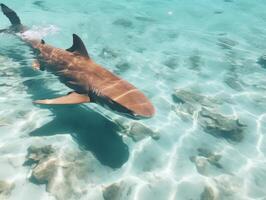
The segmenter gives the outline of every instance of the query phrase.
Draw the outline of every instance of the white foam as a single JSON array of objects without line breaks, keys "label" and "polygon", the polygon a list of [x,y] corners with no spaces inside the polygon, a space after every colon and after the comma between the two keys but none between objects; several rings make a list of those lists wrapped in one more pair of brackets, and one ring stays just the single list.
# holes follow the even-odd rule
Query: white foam
[{"label": "white foam", "polygon": [[50,25],[45,27],[34,26],[30,29],[20,34],[19,34],[22,38],[31,39],[36,39],[40,40],[44,38],[45,36],[50,35],[56,34],[59,30],[59,28],[54,25]]}]

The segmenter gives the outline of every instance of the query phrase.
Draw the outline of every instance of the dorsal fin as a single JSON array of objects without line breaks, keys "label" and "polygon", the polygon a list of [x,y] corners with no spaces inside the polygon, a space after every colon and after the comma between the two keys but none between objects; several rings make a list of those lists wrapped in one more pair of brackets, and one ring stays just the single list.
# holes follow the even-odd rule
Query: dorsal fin
[{"label": "dorsal fin", "polygon": [[12,25],[21,25],[21,22],[19,18],[15,12],[4,4],[1,3],[0,5],[3,13],[7,16],[10,21]]},{"label": "dorsal fin", "polygon": [[85,46],[80,37],[75,34],[73,34],[73,44],[69,49],[65,49],[70,52],[75,52],[80,54],[81,55],[85,56],[89,58],[89,56]]}]

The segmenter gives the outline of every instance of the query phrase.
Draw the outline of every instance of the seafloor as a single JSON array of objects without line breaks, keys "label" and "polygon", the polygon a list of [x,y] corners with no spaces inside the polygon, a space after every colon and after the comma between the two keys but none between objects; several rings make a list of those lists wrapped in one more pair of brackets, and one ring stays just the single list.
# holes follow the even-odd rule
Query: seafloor
[{"label": "seafloor", "polygon": [[[14,35],[0,34],[0,199],[20,200],[29,199],[52,200],[78,199],[84,200],[229,200],[266,199],[266,64],[266,0],[170,0],[144,1],[120,0],[116,1],[106,0],[93,1],[83,0],[37,0],[4,0],[3,2],[18,12],[23,23],[32,29],[25,34],[35,37],[42,37],[48,43],[61,48],[71,47],[72,33],[78,34],[84,41],[91,56],[94,60],[135,85],[149,97],[157,109],[156,117],[148,120],[135,121],[121,117],[93,104],[66,106],[39,106],[32,104],[33,100],[64,95],[71,90],[59,83],[58,78],[48,72],[34,71],[31,67],[34,56],[33,52]],[[9,21],[1,13],[0,18],[1,29],[9,26]]]}]

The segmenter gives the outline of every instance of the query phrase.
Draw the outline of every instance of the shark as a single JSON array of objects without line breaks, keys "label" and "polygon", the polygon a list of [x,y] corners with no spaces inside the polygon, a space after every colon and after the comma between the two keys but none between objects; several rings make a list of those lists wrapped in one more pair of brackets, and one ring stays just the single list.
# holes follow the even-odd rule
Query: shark
[{"label": "shark", "polygon": [[0,33],[8,33],[15,34],[29,46],[30,46],[35,54],[36,59],[33,63],[34,69],[46,70],[57,76],[59,80],[73,91],[66,94],[66,95],[51,99],[44,99],[33,101],[37,104],[58,105],[90,103],[95,103],[121,115],[134,119],[152,118],[155,113],[155,108],[149,99],[137,88],[127,81],[119,77],[110,71],[93,61],[88,52],[81,38],[77,34],[73,34],[73,43],[70,48],[66,49],[57,48],[48,44],[44,40],[35,38],[26,37],[22,34],[28,30],[28,28],[22,24],[20,19],[15,11],[1,3],[0,6],[3,13],[9,20],[11,24],[10,28],[0,29]]}]

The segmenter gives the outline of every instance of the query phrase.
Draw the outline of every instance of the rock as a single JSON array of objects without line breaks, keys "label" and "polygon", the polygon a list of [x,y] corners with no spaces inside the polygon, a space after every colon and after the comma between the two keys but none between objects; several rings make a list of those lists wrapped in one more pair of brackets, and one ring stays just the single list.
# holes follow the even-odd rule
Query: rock
[{"label": "rock", "polygon": [[[1,119],[0,117],[0,127],[5,126],[6,126],[10,125],[10,121],[9,123],[8,120],[3,118]],[[1,87],[1,86],[0,85],[0,87]]]},{"label": "rock", "polygon": [[198,151],[198,155],[201,156],[205,157],[210,164],[216,167],[221,169],[223,168],[221,164],[219,162],[221,158],[221,155],[215,154],[208,150],[209,149],[202,148],[197,149]]},{"label": "rock", "polygon": [[179,62],[178,57],[170,57],[164,61],[163,64],[168,67],[172,69],[176,69],[178,66]]},{"label": "rock", "polygon": [[157,21],[153,19],[148,17],[142,16],[136,16],[135,19],[139,20],[139,21],[153,23]]},{"label": "rock", "polygon": [[237,78],[238,77],[232,76],[231,75],[226,77],[225,77],[224,81],[228,86],[237,91],[243,91],[243,89],[241,83]]},{"label": "rock", "polygon": [[104,47],[99,55],[100,57],[110,59],[117,58],[118,57],[118,53],[111,49],[107,47]]},{"label": "rock", "polygon": [[53,154],[54,152],[54,150],[51,145],[47,145],[49,146],[40,147],[30,146],[27,151],[28,151],[28,153],[26,157],[26,162],[24,162],[24,165],[31,165],[35,163],[37,163],[47,158]]},{"label": "rock", "polygon": [[123,63],[118,63],[116,66],[117,69],[114,71],[115,73],[120,74],[126,72],[129,68],[130,70],[130,64],[126,62],[121,62]]},{"label": "rock", "polygon": [[199,111],[202,107],[206,107],[210,108],[218,106],[216,105],[222,103],[218,101],[217,100],[210,97],[206,97],[202,95],[193,93],[189,91],[181,89],[177,89],[173,95],[172,96],[173,102],[177,104],[177,106],[172,106],[172,108],[177,115],[184,121],[188,121],[192,120],[194,113]]},{"label": "rock", "polygon": [[202,101],[203,97],[203,96],[195,94],[191,92],[183,90],[176,90],[174,94],[172,96],[173,101],[176,103],[182,103],[180,104],[189,103],[194,104],[200,102],[198,101]]},{"label": "rock", "polygon": [[198,52],[195,52],[193,56],[192,54],[189,58],[190,66],[191,66],[190,68],[194,70],[198,70],[202,64],[201,58]]},{"label": "rock", "polygon": [[147,137],[151,137],[155,140],[158,140],[160,137],[158,132],[156,131],[151,130],[150,128],[143,124],[138,122],[131,122],[125,121],[121,118],[116,120],[115,121],[118,126],[120,132],[132,138],[133,140],[133,141],[137,142]]},{"label": "rock", "polygon": [[129,181],[130,182],[122,181],[118,183],[114,183],[106,187],[103,191],[103,196],[104,200],[120,200],[129,199],[136,183]]},{"label": "rock", "polygon": [[199,148],[198,151],[198,155],[196,156],[191,156],[190,159],[195,165],[198,172],[199,173],[203,175],[208,176],[210,175],[212,169],[215,169],[211,166],[214,166],[219,169],[223,169],[223,168],[219,162],[220,158],[221,160],[221,155],[214,154],[207,149],[203,148]]},{"label": "rock", "polygon": [[214,192],[212,188],[207,186],[203,189],[205,190],[202,192],[200,200],[217,200],[217,197],[216,197]]},{"label": "rock", "polygon": [[57,166],[55,165],[57,164],[55,155],[54,153],[55,151],[50,144],[47,146],[40,147],[30,146],[28,149],[28,153],[26,156],[26,160],[23,165],[26,165],[33,166],[32,175],[31,173],[30,180],[33,182],[37,184],[49,184],[54,176],[55,175]]},{"label": "rock", "polygon": [[137,122],[133,122],[133,123],[130,128],[128,134],[129,136],[133,138],[134,141],[139,141],[146,137],[147,136],[149,136],[156,140],[160,138],[159,137],[158,133],[157,133],[153,131],[149,128],[143,124]]},{"label": "rock", "polygon": [[238,42],[235,41],[229,38],[225,37],[222,37],[218,39],[218,43],[217,44],[224,49],[229,49],[229,50],[233,48],[234,46],[238,45]]},{"label": "rock", "polygon": [[88,172],[95,169],[90,169],[88,160],[84,155],[80,153],[72,154],[68,152],[66,157],[59,156],[51,145],[47,145],[49,146],[37,147],[32,146],[28,148],[28,154],[26,157],[26,163],[31,166],[32,171],[29,179],[32,183],[39,184],[46,184],[46,191],[50,193],[54,196],[59,200],[70,199],[78,199],[87,192],[86,189],[79,188],[76,184],[77,180],[82,183],[85,178],[87,179]]},{"label": "rock", "polygon": [[214,177],[213,179],[216,187],[219,192],[219,199],[234,199],[232,200],[238,199],[242,199],[240,198],[244,196],[240,195],[243,193],[243,189],[245,186],[242,177],[235,176],[231,175],[223,174],[222,175]]},{"label": "rock", "polygon": [[179,37],[179,33],[174,31],[170,32],[167,33],[168,38],[173,39],[177,39]]},{"label": "rock", "polygon": [[118,19],[114,21],[113,24],[116,25],[121,26],[125,28],[132,28],[133,27],[133,23],[129,20],[125,19]]},{"label": "rock", "polygon": [[[229,141],[238,142],[242,141],[244,137],[244,129],[246,126],[240,123],[238,119],[233,119],[229,117],[226,117],[219,113],[213,108],[217,107],[217,104],[221,104],[221,102],[213,98],[208,98],[202,95],[193,93],[185,90],[177,90],[172,96],[174,102],[178,104],[178,106],[174,107],[175,111],[184,121],[193,119],[194,114],[197,114],[198,121],[204,131],[216,137],[221,137]],[[208,161],[215,165],[219,168],[222,167],[215,161],[216,157],[213,157]]]},{"label": "rock", "polygon": [[214,166],[218,168],[218,169],[222,169],[223,168],[218,162],[221,157],[220,156],[214,157],[212,156],[207,158],[202,156],[191,156],[190,159],[195,165],[198,173],[205,176],[210,176],[213,172],[214,174],[214,168],[211,166]]},{"label": "rock", "polygon": [[33,4],[34,5],[42,9],[43,10],[48,11],[49,9],[45,4],[45,2],[40,0],[36,0],[38,1],[34,1]]},{"label": "rock", "polygon": [[1,179],[0,184],[0,199],[7,199],[7,198],[11,193],[15,186],[13,183],[10,183],[6,181],[2,181]]},{"label": "rock", "polygon": [[197,151],[198,151],[198,155],[201,156],[206,157],[206,158],[213,155],[213,153],[209,150],[205,148],[198,148]]},{"label": "rock", "polygon": [[[37,147],[32,146],[28,148],[28,153],[25,163],[31,166],[32,171],[29,179],[32,183],[39,184],[46,184],[46,191],[54,195],[57,199],[61,200],[73,197],[78,197],[79,193],[74,190],[73,183],[69,182],[70,177],[68,169],[73,165],[76,165],[76,163],[71,163],[66,164],[62,163],[56,154],[54,149],[51,145],[47,145],[49,146]],[[58,179],[59,170],[62,176]],[[73,173],[73,169],[71,172]]]},{"label": "rock", "polygon": [[212,104],[216,103],[218,103],[213,100],[215,99],[209,98],[199,94],[193,93],[192,92],[180,89],[177,89],[173,95],[172,94],[172,98],[175,103],[188,104],[192,105],[194,107],[198,105],[204,105],[202,106],[212,107]]},{"label": "rock", "polygon": [[226,139],[227,140],[235,142],[241,142],[244,137],[244,129],[245,125],[241,124],[238,119],[234,119],[226,117],[220,114],[212,112],[211,111],[206,109],[202,109],[199,114],[199,121],[205,132],[206,132],[216,137],[221,137]]},{"label": "rock", "polygon": [[221,164],[219,162],[220,158],[221,160],[221,155],[213,155],[207,158],[207,159],[210,164],[213,165],[218,168],[221,169],[223,168]]},{"label": "rock", "polygon": [[266,69],[266,54],[264,55],[263,55],[259,58],[257,62],[261,67]]},{"label": "rock", "polygon": [[119,193],[120,188],[118,184],[113,184],[104,189],[103,194],[104,199],[107,200],[114,200],[119,199],[120,194]]},{"label": "rock", "polygon": [[215,12],[214,10],[214,14],[221,14],[225,11],[220,10],[216,10]]},{"label": "rock", "polygon": [[53,178],[54,178],[58,168],[56,159],[47,159],[37,165],[33,169],[30,179],[33,183],[40,184],[48,184],[48,188],[50,183],[51,184]]},{"label": "rock", "polygon": [[194,105],[189,104],[185,104],[187,103],[181,105],[175,106],[173,104],[172,109],[183,121],[187,121],[186,122],[191,120],[193,114],[196,109],[196,108],[192,106]]},{"label": "rock", "polygon": [[199,173],[203,175],[208,175],[207,169],[208,165],[207,159],[203,157],[197,156],[191,156],[190,159],[193,163],[195,163],[196,168],[198,172]]}]

